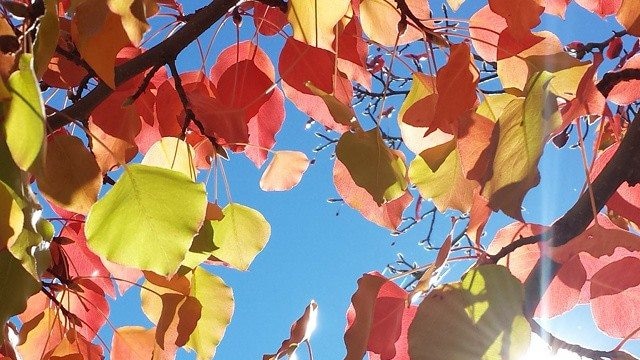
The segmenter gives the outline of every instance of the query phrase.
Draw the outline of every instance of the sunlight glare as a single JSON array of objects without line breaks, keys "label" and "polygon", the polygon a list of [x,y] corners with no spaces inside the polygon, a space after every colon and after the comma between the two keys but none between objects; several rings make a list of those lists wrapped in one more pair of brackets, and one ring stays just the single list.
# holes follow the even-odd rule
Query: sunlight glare
[{"label": "sunlight glare", "polygon": [[560,350],[554,355],[551,351],[550,347],[538,336],[536,334],[532,334],[532,336],[529,351],[519,360],[578,360],[582,358],[576,354],[566,350]]}]

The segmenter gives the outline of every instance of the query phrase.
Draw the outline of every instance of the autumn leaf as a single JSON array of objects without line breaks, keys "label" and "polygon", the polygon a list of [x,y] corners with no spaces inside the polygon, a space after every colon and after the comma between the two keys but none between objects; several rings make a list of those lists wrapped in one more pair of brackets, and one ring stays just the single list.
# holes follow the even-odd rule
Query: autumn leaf
[{"label": "autumn leaf", "polygon": [[284,340],[278,350],[275,354],[267,354],[263,355],[263,360],[276,360],[287,355],[291,358],[302,342],[309,341],[317,325],[317,311],[318,307],[315,301],[311,300],[310,304],[306,307],[302,316],[292,324],[289,338]]},{"label": "autumn leaf", "polygon": [[36,177],[39,189],[48,200],[65,209],[80,214],[87,214],[93,204],[97,201],[99,192],[102,185],[102,175],[99,167],[94,157],[84,145],[80,139],[74,136],[64,134],[52,136],[48,142],[43,171],[36,172]]},{"label": "autumn leaf", "polygon": [[169,137],[164,137],[154,144],[147,152],[141,162],[142,165],[154,166],[177,171],[185,175],[195,181],[197,172],[195,166],[193,157],[195,152],[191,146],[184,141],[177,138]]},{"label": "autumn leaf", "polygon": [[[150,166],[138,165],[128,165],[123,174],[110,191],[95,204],[88,215],[85,231],[90,249],[108,260],[124,265],[168,275],[176,272],[185,255],[205,216],[206,198],[203,185],[194,183],[182,173]],[[150,240],[157,244],[152,247],[148,246]]]},{"label": "autumn leaf", "polygon": [[312,46],[329,50],[332,49],[332,44],[335,38],[334,29],[336,25],[346,14],[350,4],[350,0],[339,0],[330,2],[311,0],[291,0],[288,5],[287,17],[293,30],[293,36],[296,40],[304,42]]},{"label": "autumn leaf", "polygon": [[379,206],[386,202],[394,200],[402,196],[407,186],[405,175],[406,169],[402,158],[387,147],[382,138],[378,129],[375,128],[366,132],[344,133],[336,146],[336,156],[347,168],[355,183],[367,191]]},{"label": "autumn leaf", "polygon": [[5,219],[0,225],[0,251],[6,248],[10,248],[13,244],[22,230],[24,222],[24,216],[21,208],[14,198],[13,192],[3,183],[0,180],[0,213],[3,219]]},{"label": "autumn leaf", "polygon": [[[486,359],[517,358],[525,353],[529,347],[530,327],[522,312],[523,300],[522,284],[503,267],[496,265],[484,265],[471,270],[463,276],[461,282],[443,286],[431,292],[420,305],[409,330],[409,353],[411,358],[422,359]],[[461,340],[470,346],[459,346]],[[449,331],[441,331],[445,327]]]},{"label": "autumn leaf", "polygon": [[27,299],[38,292],[41,287],[40,283],[28,272],[24,269],[20,261],[13,256],[6,248],[0,251],[0,274],[3,280],[0,283],[0,322],[4,323],[11,317],[20,313],[25,310]]},{"label": "autumn leaf", "polygon": [[156,13],[158,9],[155,1],[147,0],[83,0],[75,9],[71,31],[74,42],[83,58],[106,84],[115,89],[115,74],[116,56],[121,49],[131,44],[139,46],[144,34],[150,27],[146,19]]},{"label": "autumn leaf", "polygon": [[450,235],[445,239],[436,256],[436,260],[426,268],[413,289],[409,293],[406,300],[410,303],[415,296],[428,291],[431,285],[433,276],[435,274],[442,268],[449,256],[452,245],[452,236]]},{"label": "autumn leaf", "polygon": [[[380,0],[365,0],[360,2],[358,8],[363,30],[367,37],[376,42],[384,46],[402,45],[423,38],[423,33],[412,25],[408,25],[406,31],[400,35],[398,28],[398,24],[401,20],[400,12],[397,7],[397,3]],[[426,20],[430,19],[431,14],[428,2],[416,0],[406,0],[405,3],[410,10],[417,18]]]},{"label": "autumn leaf", "polygon": [[224,219],[212,222],[214,234],[214,243],[217,248],[210,253],[214,256],[235,268],[244,271],[248,269],[255,256],[262,251],[269,239],[271,233],[271,229],[269,224],[263,216],[257,211],[246,206],[235,203],[231,203],[223,208]]},{"label": "autumn leaf", "polygon": [[186,349],[192,349],[196,351],[198,360],[204,360],[213,358],[216,352],[216,348],[221,341],[230,322],[234,309],[234,299],[232,290],[226,285],[222,279],[208,272],[202,268],[199,267],[194,270],[191,280],[191,288],[190,295],[196,298],[203,305],[200,318],[186,345]]},{"label": "autumn leaf", "polygon": [[623,0],[575,0],[576,3],[584,8],[589,11],[596,14],[602,18],[611,15],[616,14],[621,6]]},{"label": "autumn leaf", "polygon": [[24,359],[40,359],[42,355],[50,353],[64,338],[64,330],[62,322],[63,318],[60,316],[59,312],[52,308],[46,307],[38,314],[33,318],[24,323],[20,330],[20,342],[17,347],[18,354]]},{"label": "autumn leaf", "polygon": [[50,61],[54,54],[58,41],[60,30],[60,26],[57,11],[57,2],[54,0],[46,0],[44,3],[44,14],[41,18],[39,27],[36,36],[33,49],[34,57],[34,70],[36,74],[36,77],[40,79],[46,70]]},{"label": "autumn leaf", "polygon": [[175,354],[166,352],[156,344],[155,339],[156,328],[147,329],[137,326],[126,326],[118,328],[114,331],[113,338],[111,345],[111,356],[121,359],[144,360],[166,360],[175,358]]},{"label": "autumn leaf", "polygon": [[45,148],[45,117],[44,104],[40,92],[36,76],[33,67],[33,60],[31,54],[23,54],[19,61],[19,69],[9,77],[7,85],[12,96],[8,106],[3,124],[3,128],[6,138],[7,145],[11,153],[13,159],[20,169],[27,170]]},{"label": "autumn leaf", "polygon": [[358,211],[368,220],[378,225],[393,231],[397,229],[401,223],[404,210],[410,205],[413,199],[411,193],[407,190],[401,197],[386,203],[379,205],[375,202],[372,196],[366,190],[355,183],[344,164],[337,159],[334,164],[333,177],[334,184],[338,193],[347,205]]},{"label": "autumn leaf", "polygon": [[468,212],[471,208],[473,201],[474,191],[478,186],[478,182],[466,178],[463,173],[460,156],[457,149],[452,150],[445,158],[443,163],[434,172],[425,160],[430,150],[428,149],[414,159],[409,166],[409,180],[416,186],[423,197],[428,199],[432,199],[439,211],[443,212],[449,209],[454,209],[464,212]]},{"label": "autumn leaf", "polygon": [[391,359],[396,355],[396,344],[402,331],[401,324],[405,315],[407,292],[378,273],[365,274],[358,281],[358,288],[351,298],[351,305],[347,314],[347,328],[345,332],[344,339],[347,350],[345,360],[361,360],[366,351],[380,354],[382,358]]},{"label": "autumn leaf", "polygon": [[260,188],[265,191],[286,191],[291,189],[299,183],[304,173],[307,169],[310,163],[308,159],[304,153],[296,151],[276,151],[271,161],[265,170],[260,180]]},{"label": "autumn leaf", "polygon": [[619,8],[617,11],[616,18],[621,25],[627,30],[629,34],[636,36],[640,36],[640,11],[637,7],[637,5],[634,1],[630,0],[616,0],[621,3]]}]

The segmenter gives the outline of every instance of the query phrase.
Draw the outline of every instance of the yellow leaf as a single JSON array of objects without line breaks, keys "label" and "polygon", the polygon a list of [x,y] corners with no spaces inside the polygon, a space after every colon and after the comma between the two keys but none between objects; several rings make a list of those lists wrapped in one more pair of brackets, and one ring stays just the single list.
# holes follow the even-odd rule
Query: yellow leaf
[{"label": "yellow leaf", "polygon": [[112,88],[115,88],[115,64],[116,56],[121,49],[131,43],[138,47],[144,34],[150,27],[146,19],[157,12],[157,6],[153,0],[84,0],[78,4],[73,18],[72,37],[82,57],[95,71],[102,80]]},{"label": "yellow leaf", "polygon": [[322,0],[289,0],[288,6],[287,16],[293,30],[293,35],[295,39],[316,47],[332,50],[332,44],[335,38],[334,30],[336,25],[348,11],[350,2],[349,0],[334,0],[330,1]]},{"label": "yellow leaf", "polygon": [[45,0],[45,14],[41,17],[33,49],[34,57],[34,65],[36,76],[40,79],[44,73],[53,55],[54,55],[58,40],[60,29],[56,0]]},{"label": "yellow leaf", "polygon": [[102,177],[101,172],[95,159],[79,138],[69,135],[59,135],[52,138],[48,144],[48,149],[43,170],[35,173],[39,188],[44,196],[50,201],[56,205],[79,214],[86,214],[97,199],[102,183]]},{"label": "yellow leaf", "polygon": [[448,5],[450,6],[453,11],[457,11],[460,7],[465,1],[466,0],[447,0]]},{"label": "yellow leaf", "polygon": [[141,163],[145,165],[156,166],[181,172],[190,178],[195,181],[196,173],[195,163],[193,157],[195,152],[191,146],[184,141],[173,137],[164,137],[152,145],[145,155]]},{"label": "yellow leaf", "polygon": [[[398,39],[398,25],[401,19],[400,12],[395,1],[383,0],[362,0],[359,5],[360,14],[362,27],[365,34],[372,40],[385,46],[394,46],[397,40],[398,45],[409,43],[423,38],[423,33],[414,27],[409,25],[404,33]],[[419,0],[406,0],[406,4],[415,16],[419,19],[429,20],[431,16],[430,9],[427,1]]]},{"label": "yellow leaf", "polygon": [[260,180],[260,188],[265,191],[286,191],[291,189],[299,183],[304,173],[307,169],[310,163],[307,157],[304,153],[297,151],[276,151],[272,160],[265,170]]},{"label": "yellow leaf", "polygon": [[374,128],[366,132],[347,132],[342,135],[336,147],[336,156],[347,168],[352,178],[357,185],[365,189],[379,206],[386,202],[396,199],[403,195],[407,187],[406,174],[406,169],[403,159],[385,145],[378,129]]},{"label": "yellow leaf", "polygon": [[309,81],[304,85],[311,90],[314,95],[320,96],[325,103],[334,121],[340,124],[352,127],[359,127],[353,108],[341,102],[335,95],[326,93],[326,92],[318,88]]}]

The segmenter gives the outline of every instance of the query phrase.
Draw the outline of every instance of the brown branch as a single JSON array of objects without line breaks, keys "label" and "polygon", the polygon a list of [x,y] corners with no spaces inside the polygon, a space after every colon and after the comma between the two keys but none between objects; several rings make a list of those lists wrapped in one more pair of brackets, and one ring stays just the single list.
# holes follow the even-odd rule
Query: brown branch
[{"label": "brown branch", "polygon": [[534,332],[548,344],[554,354],[561,349],[567,350],[583,357],[595,360],[612,359],[620,355],[620,352],[615,350],[607,351],[596,350],[573,344],[566,342],[556,337],[541,326],[534,319],[529,319],[532,331]]},{"label": "brown branch", "polygon": [[604,75],[602,81],[599,82],[596,87],[606,98],[612,90],[613,90],[614,86],[621,82],[625,81],[636,80],[640,80],[640,69],[634,69],[625,69],[620,71],[614,72],[609,72]]},{"label": "brown branch", "polygon": [[[196,11],[186,24],[170,37],[133,59],[115,68],[115,84],[119,85],[150,68],[159,64],[164,65],[167,59],[173,59],[198,37],[226,14],[232,8],[236,5],[237,0],[217,0]],[[48,128],[52,131],[70,123],[70,119],[84,119],[114,91],[102,82],[90,92],[74,104],[63,110],[47,117]]]}]

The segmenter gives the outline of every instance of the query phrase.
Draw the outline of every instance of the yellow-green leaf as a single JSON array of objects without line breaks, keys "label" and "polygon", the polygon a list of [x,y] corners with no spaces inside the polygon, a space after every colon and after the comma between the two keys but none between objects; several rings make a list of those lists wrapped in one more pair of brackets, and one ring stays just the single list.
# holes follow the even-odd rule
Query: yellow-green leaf
[{"label": "yellow-green leaf", "polygon": [[52,137],[48,144],[48,149],[43,170],[35,172],[38,186],[44,196],[50,201],[60,207],[81,214],[86,214],[97,199],[102,183],[102,173],[92,153],[87,149],[79,138],[69,135],[61,135]]},{"label": "yellow-green leaf", "polygon": [[429,360],[457,360],[480,359],[484,360],[517,359],[526,353],[529,346],[531,330],[528,322],[523,314],[523,291],[521,283],[504,267],[497,265],[484,265],[471,270],[464,275],[461,282],[443,286],[431,292],[422,302],[409,329],[409,354],[412,359]]},{"label": "yellow-green leaf", "polygon": [[352,127],[358,127],[360,126],[355,116],[355,113],[352,107],[342,103],[334,94],[329,94],[315,86],[308,80],[305,85],[315,95],[321,97],[328,109],[335,122],[344,125]]},{"label": "yellow-green leaf", "polygon": [[173,137],[164,137],[152,145],[145,155],[141,163],[145,165],[155,166],[178,171],[195,180],[196,176],[196,171],[194,159],[195,152],[191,146],[184,141]]},{"label": "yellow-green leaf", "polygon": [[221,260],[240,270],[247,270],[255,257],[265,246],[269,239],[271,232],[270,226],[262,214],[255,210],[246,206],[235,203],[231,203],[223,208],[224,219],[217,221],[213,221],[212,224],[214,232],[214,245],[219,248],[212,251],[212,255]]},{"label": "yellow-green leaf", "polygon": [[11,247],[19,235],[22,230],[24,220],[24,216],[21,208],[14,198],[13,196],[13,192],[9,190],[8,186],[1,182],[0,183],[0,218],[3,221],[0,221],[0,250]]},{"label": "yellow-green leaf", "polygon": [[165,275],[170,275],[176,272],[204,220],[207,201],[204,186],[194,182],[183,174],[175,171],[144,165],[128,165],[120,178],[109,192],[94,205],[88,215],[85,230],[89,246],[94,252],[112,262]]},{"label": "yellow-green leaf", "polygon": [[9,76],[8,86],[12,96],[3,125],[7,143],[13,159],[19,168],[26,171],[34,162],[44,147],[45,127],[44,105],[37,80],[33,68],[32,54],[23,54],[19,61],[19,69]]},{"label": "yellow-green leaf", "polygon": [[407,187],[406,174],[406,169],[403,159],[396,153],[386,146],[378,129],[374,128],[366,132],[347,132],[342,135],[336,147],[336,156],[347,168],[354,182],[371,194],[374,200],[379,205],[398,198],[403,195]]},{"label": "yellow-green leaf", "polygon": [[191,335],[185,347],[196,351],[198,360],[205,360],[212,359],[216,353],[216,348],[223,338],[226,329],[231,320],[234,310],[234,300],[232,290],[226,285],[222,279],[214,275],[199,267],[194,270],[191,280],[191,287],[190,296],[194,297],[199,300],[202,305],[202,312],[195,329]]},{"label": "yellow-green leaf", "polygon": [[217,248],[214,243],[214,235],[212,221],[208,220],[205,220],[197,235],[195,237],[181,265],[190,269],[194,269],[210,257],[213,251]]},{"label": "yellow-green leaf", "polygon": [[489,205],[494,209],[500,209],[506,214],[518,220],[522,220],[521,205],[524,197],[528,191],[539,183],[538,163],[545,144],[551,131],[561,121],[554,96],[550,92],[548,87],[553,75],[546,72],[535,74],[526,88],[528,93],[526,98],[516,98],[507,105],[498,120],[497,125],[499,129],[498,142],[493,164],[492,177],[484,186],[482,195],[489,199]]},{"label": "yellow-green leaf", "polygon": [[30,274],[24,269],[19,260],[14,257],[7,249],[0,251],[0,323],[4,323],[12,316],[23,312],[26,308],[27,299],[38,292],[42,285]]},{"label": "yellow-green leaf", "polygon": [[45,13],[40,19],[40,25],[39,25],[33,49],[34,57],[34,67],[37,78],[41,78],[45,71],[53,55],[54,55],[58,40],[60,29],[56,0],[45,0]]},{"label": "yellow-green leaf", "polygon": [[460,156],[458,150],[454,149],[446,157],[443,163],[434,172],[429,166],[423,156],[417,156],[411,163],[409,167],[409,178],[412,183],[417,186],[419,192],[424,198],[431,199],[439,211],[443,212],[450,209],[458,210],[464,213],[469,211],[473,202],[473,190],[479,186],[478,182],[466,179],[463,172]]}]

